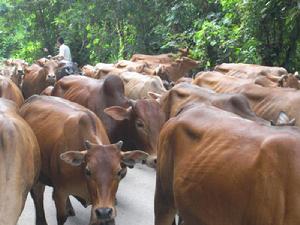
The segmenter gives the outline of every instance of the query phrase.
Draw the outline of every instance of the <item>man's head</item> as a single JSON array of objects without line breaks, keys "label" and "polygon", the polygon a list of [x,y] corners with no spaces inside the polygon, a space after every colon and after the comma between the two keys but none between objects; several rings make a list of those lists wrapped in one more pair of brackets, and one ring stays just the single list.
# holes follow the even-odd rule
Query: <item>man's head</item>
[{"label": "man's head", "polygon": [[64,44],[64,39],[62,37],[58,37],[57,39],[57,43],[60,45]]}]

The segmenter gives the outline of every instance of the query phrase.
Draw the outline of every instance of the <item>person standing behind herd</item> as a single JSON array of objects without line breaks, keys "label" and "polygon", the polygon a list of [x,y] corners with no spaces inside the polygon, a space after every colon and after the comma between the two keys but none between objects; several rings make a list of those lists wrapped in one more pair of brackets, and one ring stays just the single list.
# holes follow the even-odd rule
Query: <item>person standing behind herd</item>
[{"label": "person standing behind herd", "polygon": [[57,38],[57,43],[59,47],[59,54],[54,58],[58,58],[62,57],[63,59],[64,60],[72,62],[71,52],[69,47],[68,46],[64,44],[64,39],[62,37],[58,37],[60,38]]}]

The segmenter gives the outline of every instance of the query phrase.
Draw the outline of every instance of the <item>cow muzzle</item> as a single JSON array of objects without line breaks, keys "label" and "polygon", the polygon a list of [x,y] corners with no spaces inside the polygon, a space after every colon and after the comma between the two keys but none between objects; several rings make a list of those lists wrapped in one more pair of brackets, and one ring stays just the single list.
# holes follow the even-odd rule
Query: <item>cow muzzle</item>
[{"label": "cow muzzle", "polygon": [[56,78],[55,74],[48,74],[47,77],[47,81],[53,83],[55,83],[56,79]]},{"label": "cow muzzle", "polygon": [[149,156],[149,157],[142,162],[142,163],[147,165],[148,167],[156,169],[157,163],[157,156]]},{"label": "cow muzzle", "polygon": [[115,214],[113,208],[106,208],[102,207],[104,208],[98,208],[94,210],[95,216],[96,218],[89,224],[92,225],[115,225]]},{"label": "cow muzzle", "polygon": [[17,70],[18,75],[24,75],[24,74],[23,70]]}]

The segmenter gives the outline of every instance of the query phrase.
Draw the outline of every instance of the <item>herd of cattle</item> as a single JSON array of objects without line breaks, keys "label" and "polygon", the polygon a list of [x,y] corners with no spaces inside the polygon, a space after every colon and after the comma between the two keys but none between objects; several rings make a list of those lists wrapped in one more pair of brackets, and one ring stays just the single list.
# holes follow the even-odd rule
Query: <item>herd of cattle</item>
[{"label": "herd of cattle", "polygon": [[156,169],[156,188],[154,200],[155,225],[176,225],[175,214],[180,216],[179,225],[300,225],[300,131],[300,86],[297,73],[289,74],[284,68],[245,64],[222,64],[215,67],[214,71],[199,72],[193,79],[187,76],[190,71],[197,68],[198,62],[183,55],[161,54],[156,56],[136,54],[129,61],[123,60],[113,64],[100,63],[95,66],[87,65],[79,70],[74,63],[43,58],[30,65],[23,60],[6,60],[0,71],[0,225],[16,225],[29,191],[33,199],[36,211],[36,225],[47,225],[43,203],[45,185],[52,186],[58,225],[63,225],[69,216],[76,215],[68,196],[73,196],[84,206],[92,205],[89,225],[114,225],[116,215],[115,198],[119,182],[126,176],[127,168],[133,168],[137,162]]}]

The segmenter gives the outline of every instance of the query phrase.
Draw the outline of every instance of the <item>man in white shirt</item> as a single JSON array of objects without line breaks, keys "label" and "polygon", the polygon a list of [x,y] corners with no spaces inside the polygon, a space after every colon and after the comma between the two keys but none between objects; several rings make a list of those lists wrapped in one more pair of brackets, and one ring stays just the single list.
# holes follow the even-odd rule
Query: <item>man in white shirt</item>
[{"label": "man in white shirt", "polygon": [[72,59],[70,49],[67,45],[64,44],[64,39],[61,37],[60,36],[57,40],[57,44],[59,45],[59,54],[53,58],[62,58],[64,60],[72,62]]}]

